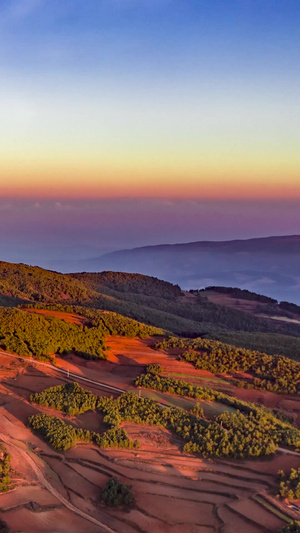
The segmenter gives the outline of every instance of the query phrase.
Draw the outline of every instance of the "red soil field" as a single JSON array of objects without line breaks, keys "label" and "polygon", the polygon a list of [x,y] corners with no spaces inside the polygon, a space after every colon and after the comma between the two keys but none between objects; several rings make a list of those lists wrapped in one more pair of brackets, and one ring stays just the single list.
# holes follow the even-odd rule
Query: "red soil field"
[{"label": "red soil field", "polygon": [[22,310],[30,313],[39,314],[46,316],[52,316],[58,319],[64,320],[67,322],[79,325],[87,325],[89,321],[85,318],[75,313],[68,313],[59,311],[43,309],[27,308],[22,308]]},{"label": "red soil field", "polygon": [[[275,499],[277,470],[300,467],[300,457],[280,452],[267,459],[243,461],[202,459],[182,453],[182,442],[164,428],[126,423],[122,424],[131,438],[141,441],[141,448],[137,450],[100,449],[91,444],[81,443],[64,453],[56,452],[27,427],[27,419],[32,413],[43,412],[57,415],[56,411],[29,403],[30,393],[68,381],[67,376],[59,375],[56,370],[0,355],[0,435],[12,457],[13,477],[16,481],[14,490],[0,496],[1,518],[7,522],[13,533],[21,530],[25,533],[81,532],[94,533],[108,530],[123,533],[143,532],[186,533],[274,532],[286,522],[254,499],[258,496],[268,497],[274,507],[292,517],[296,517],[285,503]],[[132,388],[132,378],[141,373],[148,362],[159,362],[165,371],[215,379],[219,377],[194,369],[190,363],[178,361],[175,355],[154,351],[151,347],[155,341],[113,337],[106,340],[110,348],[108,361],[87,361],[73,355],[57,359],[57,365],[91,379],[127,389]],[[121,482],[131,486],[136,500],[135,507],[128,512],[105,507],[101,502],[101,490],[110,476],[117,476]],[[298,412],[298,400],[290,397],[259,391],[233,388],[234,394],[248,400],[283,408],[291,412]],[[98,413],[89,412],[71,418],[59,412],[58,416],[87,429],[102,431],[102,418]],[[105,394],[90,383],[81,385],[98,394]],[[210,382],[213,387],[224,388],[223,382]]]}]

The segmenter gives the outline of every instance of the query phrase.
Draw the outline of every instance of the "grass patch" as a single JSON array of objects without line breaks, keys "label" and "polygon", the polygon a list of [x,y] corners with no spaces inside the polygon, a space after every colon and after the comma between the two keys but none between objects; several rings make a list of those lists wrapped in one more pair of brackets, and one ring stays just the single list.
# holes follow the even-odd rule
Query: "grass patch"
[{"label": "grass patch", "polygon": [[168,372],[164,374],[166,377],[171,376],[175,376],[187,378],[190,378],[198,380],[205,380],[213,382],[218,382],[224,384],[228,384],[228,381],[225,380],[221,378],[213,378],[205,376],[199,376],[191,375],[183,373],[172,372]]},{"label": "grass patch", "polygon": [[175,407],[188,410],[195,404],[195,399],[190,399],[182,398],[150,390],[144,389],[142,392],[142,396],[156,401],[164,404],[171,407]]},{"label": "grass patch", "polygon": [[235,413],[236,409],[232,407],[220,404],[221,403],[216,402],[212,402],[202,401],[200,399],[199,404],[202,408],[204,412],[205,417],[209,419],[213,419],[214,417],[227,411],[231,413]]},{"label": "grass patch", "polygon": [[291,519],[290,517],[289,517],[281,511],[275,506],[268,502],[263,498],[257,495],[252,498],[254,500],[259,504],[264,507],[283,520],[287,523],[290,523]]}]

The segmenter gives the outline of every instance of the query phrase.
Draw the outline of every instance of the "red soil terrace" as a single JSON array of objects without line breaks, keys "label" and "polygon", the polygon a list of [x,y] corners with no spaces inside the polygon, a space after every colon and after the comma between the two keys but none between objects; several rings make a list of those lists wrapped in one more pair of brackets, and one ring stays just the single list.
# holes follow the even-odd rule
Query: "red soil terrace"
[{"label": "red soil terrace", "polygon": [[[23,533],[49,533],[56,530],[62,533],[100,532],[109,530],[124,533],[142,532],[183,533],[234,533],[241,531],[248,533],[275,532],[285,524],[284,517],[299,518],[285,503],[276,499],[276,474],[278,469],[300,468],[300,456],[277,452],[272,458],[249,461],[207,460],[182,453],[182,442],[165,429],[130,423],[122,423],[131,438],[141,440],[140,450],[102,450],[90,444],[80,444],[61,455],[28,429],[27,420],[31,414],[42,412],[58,415],[54,410],[29,404],[30,393],[68,381],[68,377],[60,374],[55,369],[37,365],[33,362],[10,358],[0,354],[0,435],[12,457],[13,475],[15,487],[11,492],[0,495],[1,519],[5,520],[13,532],[20,531],[20,523]],[[121,337],[111,337],[106,340],[109,356],[107,361],[87,361],[73,355],[57,359],[57,366],[93,380],[125,389],[133,389],[132,379],[143,371],[146,363],[159,362],[168,375],[178,374],[192,376],[199,383],[230,392],[243,399],[283,409],[299,418],[300,402],[298,398],[261,391],[239,389],[221,380],[220,376],[197,370],[190,363],[178,361],[174,350],[169,353],[155,351],[151,348],[157,339],[128,339]],[[111,475],[117,476],[121,482],[130,485],[136,499],[136,506],[128,512],[105,507],[100,500],[101,490]],[[83,415],[71,418],[59,413],[61,417],[80,427],[102,432],[102,417],[99,413],[88,412]],[[81,382],[82,386],[98,394],[111,394],[98,386]],[[164,393],[165,403],[171,402],[174,397]],[[194,402],[188,399],[176,397],[178,402]]]}]

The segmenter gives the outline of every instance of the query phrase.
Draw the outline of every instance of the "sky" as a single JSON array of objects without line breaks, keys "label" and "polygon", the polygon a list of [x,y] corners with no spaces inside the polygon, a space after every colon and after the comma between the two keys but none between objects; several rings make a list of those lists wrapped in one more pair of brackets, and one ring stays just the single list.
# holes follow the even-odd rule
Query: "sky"
[{"label": "sky", "polygon": [[[300,5],[298,0],[107,0],[1,0],[0,7],[0,209],[4,225],[0,242],[6,259],[9,247],[18,254],[18,247],[34,247],[33,235],[44,235],[42,244],[64,249],[72,238],[79,247],[88,245],[87,228],[94,237],[93,246],[100,249],[185,240],[219,239],[300,232],[296,206],[300,207],[300,135],[299,124],[300,102]],[[62,220],[58,205],[69,213],[57,230],[57,221]],[[20,245],[14,226],[24,236]]]}]

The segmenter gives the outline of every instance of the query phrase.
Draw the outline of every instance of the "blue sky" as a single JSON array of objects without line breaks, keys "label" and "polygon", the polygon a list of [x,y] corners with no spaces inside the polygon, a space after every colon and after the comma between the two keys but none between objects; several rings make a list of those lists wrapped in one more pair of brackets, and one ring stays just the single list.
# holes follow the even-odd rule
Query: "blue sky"
[{"label": "blue sky", "polygon": [[[17,0],[2,2],[0,10],[0,121],[2,176],[11,185],[0,188],[0,194],[64,195],[72,194],[72,183],[77,182],[76,196],[81,196],[80,180],[84,170],[88,195],[102,197],[107,193],[102,181],[109,179],[112,184],[111,196],[151,195],[151,179],[154,183],[153,196],[164,196],[171,187],[177,197],[185,194],[180,184],[184,175],[190,193],[201,196],[201,188],[210,197],[227,183],[230,189],[235,189],[240,181],[246,185],[237,192],[242,196],[254,196],[283,195],[279,185],[284,177],[289,196],[293,196],[300,170],[298,117],[300,102],[299,92],[300,8],[297,1],[236,1],[120,0],[74,1]],[[67,186],[61,191],[62,178]],[[264,191],[258,190],[262,182]]]},{"label": "blue sky", "polygon": [[252,80],[260,83],[264,80],[289,76],[291,82],[298,77],[300,5],[297,1],[256,0],[225,1],[201,0],[193,1],[163,0],[159,1],[69,0],[62,1],[27,0],[1,1],[0,13],[1,17],[1,68],[20,78],[39,77],[52,74],[57,75],[91,78],[106,74],[111,79],[128,78],[175,79],[185,75],[191,84],[207,76],[211,82]]},{"label": "blue sky", "polygon": [[[143,226],[143,232],[134,237],[136,220],[134,216],[126,230],[133,238],[133,245],[141,244],[145,234],[149,243],[155,244],[159,233],[164,240],[196,240],[200,238],[227,238],[297,231],[296,209],[289,210],[289,200],[300,203],[299,113],[300,109],[299,73],[300,55],[300,4],[298,0],[200,0],[194,1],[162,0],[5,0],[0,3],[0,160],[1,164],[0,195],[6,206],[12,205],[10,217],[11,224],[2,235],[1,244],[12,242],[22,217],[28,235],[37,223],[46,228],[41,241],[45,240],[46,230],[64,245],[70,234],[88,235],[89,204],[83,204],[80,230],[73,219],[73,229],[62,224],[61,233],[53,229],[49,209],[42,203],[37,215],[22,207],[18,215],[18,201],[34,202],[49,198],[53,201],[97,198],[127,198],[112,214],[117,217],[115,237],[105,228],[99,242],[103,248],[117,248],[123,221],[132,208],[131,197],[154,198]],[[192,222],[187,216],[190,197],[214,202],[207,226],[202,206]],[[186,201],[181,211],[182,227],[171,224],[178,209],[176,202],[164,219],[164,201],[174,197]],[[262,200],[259,217],[251,222],[251,215],[240,218],[246,201],[252,210],[254,200]],[[156,212],[163,231],[159,232],[150,222]],[[229,204],[233,223],[223,227],[229,215]],[[237,233],[235,216],[242,220]],[[277,202],[284,198],[281,209]]]}]

